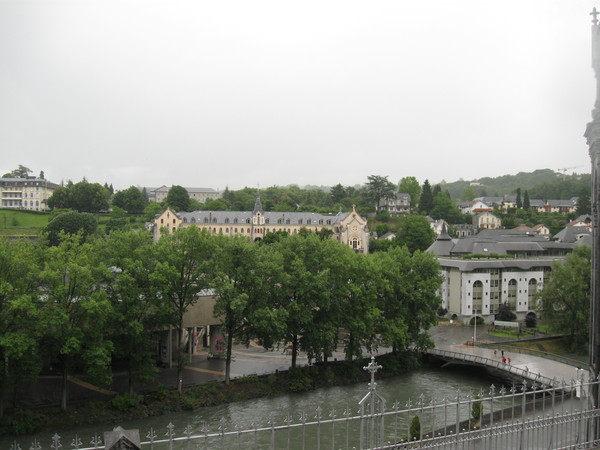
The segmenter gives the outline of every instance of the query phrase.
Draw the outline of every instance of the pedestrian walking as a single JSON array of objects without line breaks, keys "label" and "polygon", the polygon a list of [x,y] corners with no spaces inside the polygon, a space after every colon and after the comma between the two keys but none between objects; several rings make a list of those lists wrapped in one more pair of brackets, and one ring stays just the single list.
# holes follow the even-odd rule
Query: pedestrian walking
[{"label": "pedestrian walking", "polygon": [[501,360],[504,365],[506,362],[506,358],[503,356],[502,355],[502,360]]},{"label": "pedestrian walking", "polygon": [[501,354],[503,358],[504,356],[504,349],[501,349]]},{"label": "pedestrian walking", "polygon": [[497,350],[495,348],[494,350],[494,356],[498,355],[497,354]]},{"label": "pedestrian walking", "polygon": [[507,357],[507,361],[510,366],[511,363],[511,358],[509,357]]}]

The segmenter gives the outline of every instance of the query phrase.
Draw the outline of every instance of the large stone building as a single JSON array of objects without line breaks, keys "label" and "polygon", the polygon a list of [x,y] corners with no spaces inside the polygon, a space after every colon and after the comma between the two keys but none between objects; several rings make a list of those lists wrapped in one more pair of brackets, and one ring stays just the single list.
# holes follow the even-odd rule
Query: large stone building
[{"label": "large stone building", "polygon": [[[196,200],[201,203],[204,203],[208,200],[217,199],[221,197],[221,193],[211,188],[201,188],[185,187],[186,190],[190,198]],[[157,188],[153,187],[147,187],[145,188],[148,200],[159,203],[163,202],[166,198],[171,187],[163,186]]]},{"label": "large stone building", "polygon": [[537,305],[536,294],[543,286],[552,269],[554,263],[563,261],[577,244],[552,241],[547,238],[525,230],[485,230],[476,235],[461,239],[452,239],[447,233],[443,232],[427,251],[437,256],[444,280],[440,289],[442,307],[448,310],[448,316],[452,318],[467,321],[476,316],[482,317],[486,322],[492,322],[500,306],[506,303],[521,321],[528,315],[537,315]]},{"label": "large stone building", "polygon": [[42,178],[32,177],[26,178],[0,178],[0,206],[3,208],[10,208],[40,211],[49,209],[47,205],[47,201],[58,185]]},{"label": "large stone building", "polygon": [[367,225],[367,220],[360,216],[354,209],[350,212],[340,212],[335,215],[327,215],[309,212],[272,212],[263,210],[258,194],[253,211],[206,211],[178,212],[168,209],[158,216],[154,223],[154,236],[156,241],[163,232],[173,232],[181,228],[192,226],[207,230],[212,233],[232,236],[237,235],[246,236],[253,241],[262,239],[267,233],[281,231],[291,234],[297,233],[303,228],[315,232],[324,229],[331,230],[333,238],[349,246],[357,252],[367,253],[369,246],[369,231]]}]

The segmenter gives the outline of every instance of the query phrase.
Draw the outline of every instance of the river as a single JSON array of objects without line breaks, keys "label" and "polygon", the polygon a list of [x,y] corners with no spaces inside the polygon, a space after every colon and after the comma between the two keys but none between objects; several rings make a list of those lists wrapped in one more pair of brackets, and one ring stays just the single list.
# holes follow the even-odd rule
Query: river
[{"label": "river", "polygon": [[[354,416],[358,411],[358,403],[367,392],[367,383],[360,383],[348,386],[325,388],[305,393],[291,394],[270,398],[263,398],[211,407],[200,408],[194,411],[174,413],[164,416],[154,417],[122,423],[109,423],[58,430],[52,430],[24,436],[0,438],[0,449],[9,449],[14,442],[18,443],[21,449],[29,449],[34,439],[41,443],[42,448],[49,448],[52,442],[52,436],[56,433],[60,435],[62,448],[71,448],[76,433],[81,440],[83,448],[89,445],[96,432],[102,438],[103,432],[112,430],[115,426],[119,425],[126,429],[139,429],[141,440],[145,441],[149,430],[154,429],[159,439],[164,438],[169,423],[173,423],[176,436],[181,436],[185,427],[189,424],[194,433],[198,434],[207,429],[211,433],[218,432],[221,422],[229,430],[268,426],[269,418],[273,417],[278,424],[283,424],[288,414],[294,422],[298,422],[303,412],[310,422],[314,418],[317,407],[321,407],[323,419],[328,418],[333,409],[339,418],[347,407]],[[377,391],[386,401],[389,409],[397,401],[403,409],[409,400],[415,405],[422,393],[428,403],[432,399],[441,402],[444,398],[453,399],[459,389],[462,394],[472,393],[476,394],[481,389],[487,394],[492,382],[498,387],[501,380],[490,378],[486,372],[463,367],[449,367],[447,368],[427,368],[415,370],[407,374],[377,381]],[[400,424],[401,428],[406,430],[407,424]]]}]

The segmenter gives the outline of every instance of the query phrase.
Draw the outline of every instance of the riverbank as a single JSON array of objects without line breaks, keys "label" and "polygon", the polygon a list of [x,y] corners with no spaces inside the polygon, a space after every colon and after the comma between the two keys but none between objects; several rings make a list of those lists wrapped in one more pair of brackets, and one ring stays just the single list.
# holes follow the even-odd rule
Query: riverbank
[{"label": "riverbank", "polygon": [[[251,375],[235,378],[228,386],[223,382],[212,382],[188,387],[181,396],[177,391],[160,387],[146,394],[122,394],[110,400],[74,403],[65,412],[57,408],[44,408],[7,410],[0,424],[0,435],[17,435],[30,433],[44,429],[53,429],[112,422],[117,423],[187,410],[192,411],[197,408],[258,398],[282,395],[292,392],[303,392],[329,386],[341,386],[370,380],[370,374],[363,369],[369,362],[369,358],[350,362],[344,361],[333,361],[326,364],[301,367],[291,370],[262,375]],[[425,364],[420,355],[410,352],[379,355],[376,361],[383,367],[377,374],[377,379],[386,378],[408,372]]]}]

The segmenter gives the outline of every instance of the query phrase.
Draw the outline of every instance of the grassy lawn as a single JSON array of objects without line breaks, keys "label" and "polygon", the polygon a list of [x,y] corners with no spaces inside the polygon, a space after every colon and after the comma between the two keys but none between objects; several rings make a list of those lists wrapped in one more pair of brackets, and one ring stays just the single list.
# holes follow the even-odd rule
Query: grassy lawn
[{"label": "grassy lawn", "polygon": [[526,330],[522,330],[519,334],[519,329],[491,329],[486,333],[492,336],[508,338],[530,337],[534,335]]},{"label": "grassy lawn", "polygon": [[39,230],[47,225],[51,217],[51,214],[46,212],[29,211],[6,209],[0,209],[0,234],[36,234]]}]

